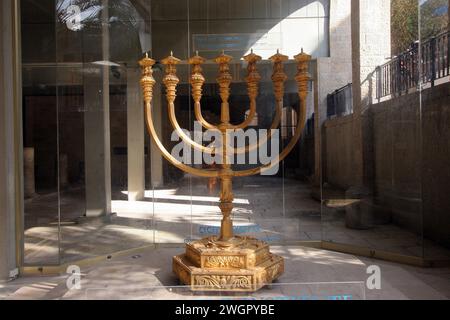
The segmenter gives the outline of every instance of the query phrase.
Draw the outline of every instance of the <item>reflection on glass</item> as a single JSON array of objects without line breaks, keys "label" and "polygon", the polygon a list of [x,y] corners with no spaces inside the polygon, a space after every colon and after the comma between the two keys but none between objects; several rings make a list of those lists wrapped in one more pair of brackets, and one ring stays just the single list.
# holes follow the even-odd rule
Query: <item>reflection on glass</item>
[{"label": "reflection on glass", "polygon": [[448,73],[448,29],[448,1],[400,1],[394,0],[387,3],[391,10],[377,5],[370,9],[360,8],[360,17],[375,15],[387,23],[360,25],[361,36],[372,34],[370,44],[361,42],[359,51],[353,51],[352,63],[361,63],[360,76],[355,84],[355,70],[353,66],[353,84],[338,86],[329,91],[327,102],[327,118],[323,123],[322,147],[323,241],[369,249],[372,255],[387,258],[388,253],[431,260],[442,260],[449,257],[449,252],[437,244],[446,242],[435,222],[442,221],[439,202],[433,197],[438,194],[435,177],[444,177],[436,171],[435,163],[443,160],[443,155],[438,152],[440,141],[434,128],[440,126],[431,118],[431,96],[438,97],[443,95],[441,89],[437,86]]},{"label": "reflection on glass", "polygon": [[54,66],[51,62],[55,62],[54,31],[54,22],[52,6],[41,7],[40,14],[36,14],[35,9],[29,1],[23,1],[21,16],[22,25],[23,61],[22,79],[23,83],[24,185],[25,194],[24,213],[24,263],[36,265],[43,264],[53,265],[59,263],[59,213],[58,180],[58,142],[57,138],[58,122],[58,116],[55,85],[56,81],[56,74]]},{"label": "reflection on glass", "polygon": [[423,64],[419,71],[420,80],[422,84],[422,89],[420,93],[421,107],[421,128],[422,132],[421,159],[422,196],[423,200],[422,210],[423,214],[424,242],[424,259],[436,262],[450,260],[450,242],[448,230],[450,219],[448,214],[450,206],[448,198],[442,190],[449,190],[449,174],[447,169],[449,161],[448,144],[450,131],[446,122],[445,110],[448,109],[447,96],[450,71],[450,21],[449,17],[450,11],[449,2],[444,0],[435,0],[433,1],[419,1],[418,9],[419,15],[419,53]]}]

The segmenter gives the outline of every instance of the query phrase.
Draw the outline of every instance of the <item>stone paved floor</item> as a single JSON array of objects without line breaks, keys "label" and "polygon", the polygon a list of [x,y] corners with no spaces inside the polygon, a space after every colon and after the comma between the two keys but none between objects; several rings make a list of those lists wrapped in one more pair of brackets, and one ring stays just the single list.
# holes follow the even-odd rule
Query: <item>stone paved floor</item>
[{"label": "stone paved floor", "polygon": [[[219,201],[217,196],[209,194],[206,179],[195,179],[178,183],[178,188],[169,188],[147,192],[144,201],[127,202],[125,193],[119,192],[114,194],[112,206],[115,215],[107,219],[93,220],[80,217],[84,214],[84,199],[81,189],[63,193],[60,199],[61,207],[61,228],[58,227],[57,195],[50,195],[37,198],[26,203],[25,262],[31,265],[48,265],[80,260],[132,248],[138,248],[156,243],[167,244],[179,244],[191,239],[198,239],[218,232],[221,216],[217,206]],[[273,244],[288,243],[295,241],[319,241],[324,240],[378,249],[413,256],[443,259],[450,257],[449,250],[445,250],[409,231],[391,224],[378,226],[369,230],[352,230],[345,227],[344,216],[337,211],[333,214],[321,215],[321,204],[310,197],[311,191],[308,185],[296,180],[283,180],[276,178],[253,178],[237,182],[235,189],[235,204],[234,217],[236,232],[254,236]]]},{"label": "stone paved floor", "polygon": [[[26,210],[27,225],[25,243],[25,261],[29,264],[57,264],[59,256],[58,244],[61,248],[62,262],[72,261],[132,248],[136,248],[156,243],[184,243],[186,240],[200,238],[216,233],[220,225],[221,215],[218,207],[219,199],[216,195],[210,195],[206,187],[207,183],[203,180],[197,180],[190,184],[185,183],[179,187],[146,192],[144,201],[130,202],[126,201],[126,194],[116,193],[111,207],[116,214],[108,219],[94,220],[79,217],[84,213],[82,192],[78,191],[66,192],[61,198],[61,228],[58,228],[57,203],[54,199],[57,195],[37,198],[27,203]],[[309,187],[297,181],[287,181],[284,187],[284,200],[282,179],[267,180],[257,179],[235,187],[235,201],[234,220],[237,233],[244,233],[258,237],[269,242],[281,242],[285,240],[320,240],[320,203],[311,199]]]},{"label": "stone paved floor", "polygon": [[[68,290],[66,283],[68,275],[49,277],[23,277],[6,284],[0,284],[0,299],[75,299],[79,300],[92,299],[175,299],[179,300],[214,299],[287,299],[291,300],[310,299],[328,299],[333,296],[345,297],[352,299],[450,299],[450,268],[428,269],[419,268],[363,258],[359,258],[351,255],[297,246],[284,246],[282,247],[273,247],[272,251],[283,256],[286,262],[286,272],[273,286],[264,288],[257,293],[245,295],[208,295],[204,293],[194,294],[184,287],[180,287],[170,268],[172,256],[182,252],[181,248],[150,249],[102,262],[94,266],[81,269],[82,277],[81,290]],[[367,268],[372,265],[380,266],[381,273],[381,290],[369,290],[366,285],[368,277]]]}]

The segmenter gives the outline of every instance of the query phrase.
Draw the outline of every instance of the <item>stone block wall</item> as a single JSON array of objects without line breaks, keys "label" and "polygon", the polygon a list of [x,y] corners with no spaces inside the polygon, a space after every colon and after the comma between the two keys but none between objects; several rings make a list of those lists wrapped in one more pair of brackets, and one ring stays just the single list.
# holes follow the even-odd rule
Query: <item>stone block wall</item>
[{"label": "stone block wall", "polygon": [[324,125],[323,134],[323,169],[324,176],[327,183],[345,190],[351,187],[353,179],[353,152],[352,143],[353,115],[349,115],[344,117],[334,119],[330,121],[326,121]]},{"label": "stone block wall", "polygon": [[373,169],[372,187],[374,194],[374,200],[377,204],[389,208],[392,212],[392,219],[394,223],[407,227],[418,232],[422,232],[421,212],[420,208],[421,200],[421,171],[420,167],[421,157],[420,122],[420,93],[414,93],[373,105],[370,109],[370,120],[373,125],[373,161],[371,165]]},{"label": "stone block wall", "polygon": [[422,116],[423,128],[423,150],[422,148],[423,160],[422,180],[424,215],[424,231],[425,235],[430,235],[433,239],[450,247],[450,198],[449,194],[450,188],[450,86],[448,83],[441,86],[435,91],[430,90],[423,93],[422,97],[423,101],[423,111]]},{"label": "stone block wall", "polygon": [[[394,98],[370,106],[367,112],[367,121],[364,125],[364,147],[371,150],[370,159],[364,159],[373,175],[367,181],[372,192],[374,204],[391,212],[392,222],[407,228],[446,246],[450,246],[450,198],[448,194],[450,187],[450,87],[447,83],[436,87]],[[324,181],[339,188],[346,189],[352,185],[354,164],[352,134],[353,116],[349,116],[326,121],[323,128],[323,167]]]}]

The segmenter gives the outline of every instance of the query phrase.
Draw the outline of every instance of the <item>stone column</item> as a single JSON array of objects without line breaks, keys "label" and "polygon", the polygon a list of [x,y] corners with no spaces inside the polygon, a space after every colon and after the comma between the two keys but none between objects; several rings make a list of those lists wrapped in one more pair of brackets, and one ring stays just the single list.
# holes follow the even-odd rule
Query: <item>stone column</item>
[{"label": "stone column", "polygon": [[85,75],[83,80],[84,82],[84,97],[85,113],[84,117],[85,151],[85,178],[86,200],[86,217],[97,217],[110,213],[111,203],[111,179],[110,164],[111,160],[110,149],[110,143],[109,120],[109,105],[108,92],[103,92],[103,82],[109,80],[100,77],[89,75]]},{"label": "stone column", "polygon": [[391,16],[391,0],[385,0],[373,1],[371,0],[351,0],[351,17],[352,63],[353,103],[353,123],[354,177],[353,186],[349,191],[350,194],[355,195],[370,193],[371,185],[371,170],[367,155],[367,147],[370,147],[370,141],[367,141],[368,119],[368,108],[376,98],[376,84],[375,71],[378,66],[384,63],[391,52],[391,30],[390,26]]},{"label": "stone column", "polygon": [[[163,175],[163,159],[160,152],[158,148],[151,138],[151,177],[152,187],[156,188],[162,186],[164,182]],[[159,74],[155,74],[155,79],[158,81],[154,88],[153,109],[153,114],[155,129],[161,140],[164,141],[164,137],[161,136],[162,130],[162,96],[161,77]]]},{"label": "stone column", "polygon": [[22,235],[15,232],[22,229],[20,224],[23,218],[22,203],[23,198],[22,181],[23,169],[22,139],[21,128],[21,81],[20,76],[19,23],[17,19],[19,15],[19,1],[11,0],[2,0],[0,4],[0,282],[8,279],[17,273],[17,268],[20,263],[20,251],[22,239]]},{"label": "stone column", "polygon": [[128,197],[129,201],[138,201],[144,199],[145,185],[145,134],[144,111],[139,83],[140,77],[140,71],[138,67],[136,67],[127,69],[127,108],[128,156]]},{"label": "stone column", "polygon": [[[352,63],[351,40],[351,6],[349,0],[330,0],[330,24],[329,28],[330,32],[329,36],[330,52],[330,56],[325,58],[318,58],[316,70],[313,71],[315,82],[315,179],[314,183],[317,188],[320,184],[320,177],[323,172],[322,161],[323,151],[321,142],[323,125],[327,118],[327,95],[340,88],[352,82]],[[320,194],[316,195],[320,200]]]},{"label": "stone column", "polygon": [[351,37],[352,59],[353,107],[352,136],[353,158],[353,181],[350,188],[346,192],[346,197],[361,200],[346,208],[346,227],[356,229],[367,229],[372,227],[374,219],[372,208],[373,182],[373,147],[371,123],[369,115],[369,107],[376,98],[376,76],[375,71],[378,66],[384,63],[391,52],[391,0],[351,0]]},{"label": "stone column", "polygon": [[109,88],[110,84],[110,67],[106,64],[109,60],[109,27],[106,21],[109,21],[108,0],[103,0],[102,19],[102,56],[104,65],[92,69],[90,73],[85,74],[83,79],[84,87],[85,123],[85,143],[86,207],[86,217],[96,217],[111,214],[111,162],[110,139],[110,92]]}]

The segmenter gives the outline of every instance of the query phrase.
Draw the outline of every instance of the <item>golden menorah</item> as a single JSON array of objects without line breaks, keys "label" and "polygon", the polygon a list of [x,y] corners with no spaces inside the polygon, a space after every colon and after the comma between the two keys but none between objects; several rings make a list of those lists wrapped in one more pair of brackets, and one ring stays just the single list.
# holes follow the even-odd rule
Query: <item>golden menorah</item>
[{"label": "golden menorah", "polygon": [[164,81],[168,106],[168,115],[172,126],[182,140],[195,149],[205,153],[216,154],[223,160],[216,170],[201,169],[192,167],[175,158],[164,146],[155,130],[152,114],[153,89],[156,82],[153,76],[153,66],[157,62],[146,55],[139,63],[142,68],[141,83],[145,105],[145,115],[148,131],[164,157],[173,165],[186,173],[201,177],[220,179],[221,185],[220,202],[219,207],[223,216],[221,224],[220,235],[192,242],[186,245],[186,253],[173,258],[173,270],[183,284],[188,285],[195,291],[234,291],[253,292],[271,283],[284,273],[284,258],[272,254],[268,244],[255,238],[235,236],[233,232],[232,210],[234,197],[232,189],[232,178],[258,175],[283,161],[290,153],[300,139],[304,129],[306,120],[306,101],[310,77],[308,69],[311,56],[304,53],[302,48],[302,52],[294,57],[299,68],[295,79],[298,85],[298,93],[300,100],[300,114],[295,132],[290,142],[270,164],[259,166],[253,169],[237,171],[232,169],[230,154],[241,154],[257,149],[270,138],[272,131],[279,128],[282,118],[283,101],[285,90],[285,83],[288,79],[284,69],[284,64],[290,58],[278,52],[270,58],[273,64],[273,72],[272,79],[276,101],[275,115],[267,137],[252,145],[230,150],[227,141],[230,131],[246,129],[253,121],[257,113],[257,100],[261,77],[257,69],[257,63],[263,59],[252,52],[243,58],[248,64],[248,74],[245,80],[248,86],[248,94],[250,101],[250,112],[243,123],[236,125],[230,124],[230,87],[233,79],[229,69],[232,57],[223,53],[213,60],[219,67],[219,75],[217,79],[221,100],[221,122],[216,125],[210,123],[203,117],[201,103],[205,78],[202,74],[202,65],[207,61],[197,54],[188,61],[192,71],[190,82],[192,89],[192,96],[195,103],[194,111],[196,119],[205,129],[219,131],[222,137],[221,148],[206,147],[194,141],[181,128],[176,117],[175,103],[177,86],[180,81],[177,75],[177,66],[181,61],[172,55],[161,61],[166,67]]}]

